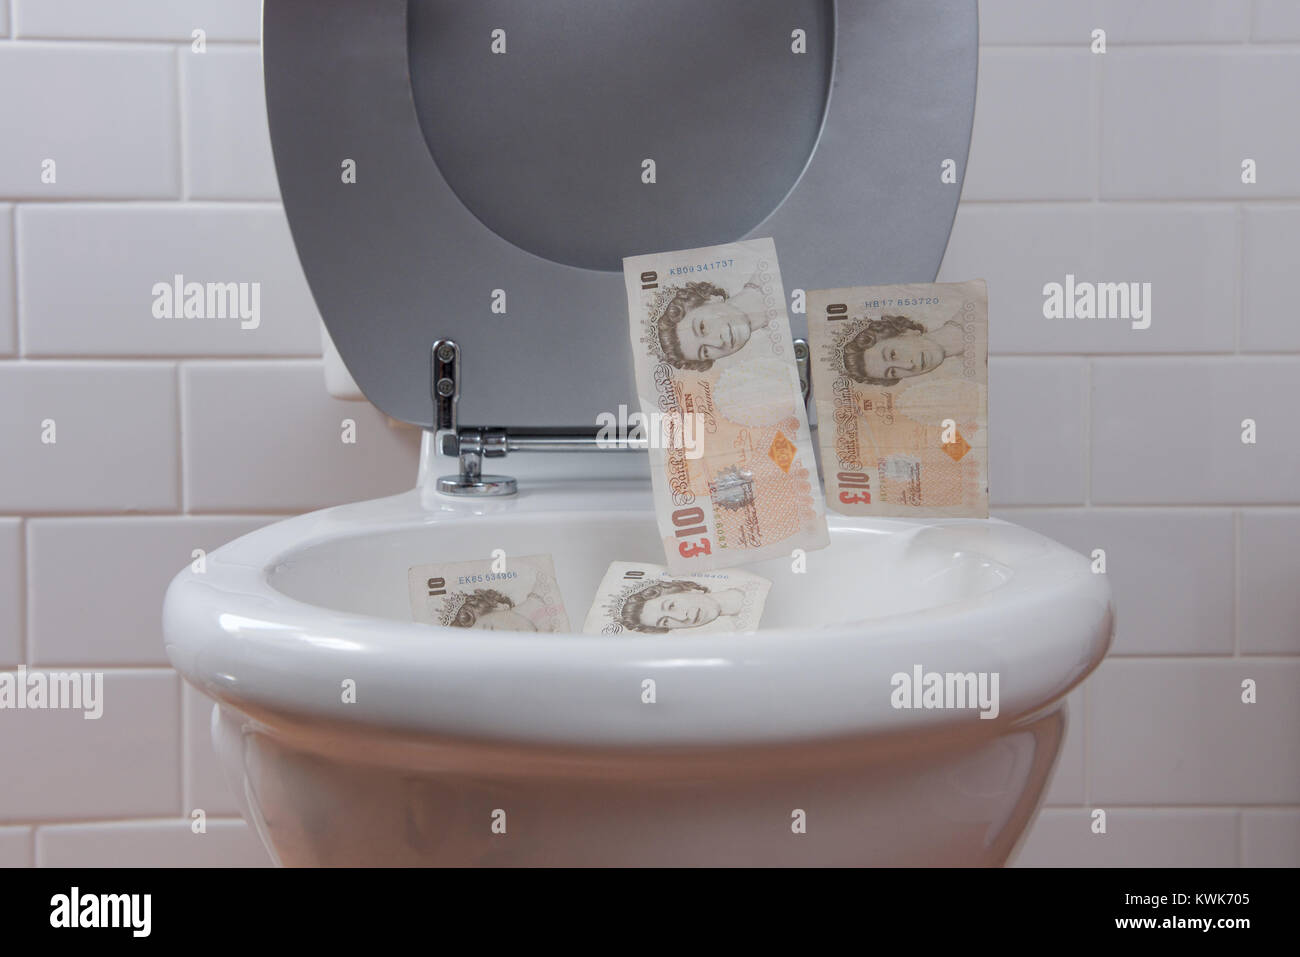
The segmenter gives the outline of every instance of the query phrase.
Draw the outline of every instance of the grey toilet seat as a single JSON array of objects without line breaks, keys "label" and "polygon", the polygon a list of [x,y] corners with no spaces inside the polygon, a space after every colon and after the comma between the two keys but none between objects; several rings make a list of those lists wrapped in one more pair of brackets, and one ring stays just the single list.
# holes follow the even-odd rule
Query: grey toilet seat
[{"label": "grey toilet seat", "polygon": [[[620,261],[623,256],[770,235],[775,240],[786,290],[866,283],[933,280],[942,258],[960,194],[973,119],[977,50],[976,0],[726,0],[599,4],[591,0],[265,0],[263,41],[267,108],[281,194],[304,271],[331,336],[362,391],[387,415],[431,427],[429,348],[437,338],[454,338],[462,348],[461,420],[485,425],[580,426],[635,400]],[[642,183],[644,158],[656,159],[656,183]],[[945,159],[956,164],[956,184],[940,180]],[[806,34],[807,53],[791,51],[796,28]],[[495,29],[504,30],[506,53],[491,52]],[[355,162],[355,182],[344,182],[343,163]],[[802,314],[791,314],[796,336],[806,329]]]}]

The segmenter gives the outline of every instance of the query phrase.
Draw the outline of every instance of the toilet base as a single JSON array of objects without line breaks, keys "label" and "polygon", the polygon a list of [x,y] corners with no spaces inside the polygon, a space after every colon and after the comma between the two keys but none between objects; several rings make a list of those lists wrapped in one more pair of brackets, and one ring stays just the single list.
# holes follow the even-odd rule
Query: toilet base
[{"label": "toilet base", "polygon": [[244,812],[277,862],[287,866],[805,866],[922,865],[997,866],[1005,863],[1036,812],[1060,749],[1066,718],[1063,700],[1036,716],[977,741],[914,741],[905,743],[856,740],[783,747],[592,753],[539,749],[517,751],[489,745],[368,738],[354,730],[286,729],[222,706],[213,708],[213,741]]}]

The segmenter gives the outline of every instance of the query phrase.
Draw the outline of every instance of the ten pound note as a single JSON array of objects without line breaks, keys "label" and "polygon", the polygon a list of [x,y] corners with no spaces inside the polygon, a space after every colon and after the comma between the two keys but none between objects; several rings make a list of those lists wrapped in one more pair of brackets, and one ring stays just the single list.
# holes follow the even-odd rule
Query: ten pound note
[{"label": "ten pound note", "polygon": [[532,632],[565,632],[570,628],[555,575],[553,560],[548,554],[451,563],[438,563],[411,567],[408,571],[410,601],[415,620],[445,627]]},{"label": "ten pound note", "polygon": [[784,294],[773,242],[763,239],[623,259],[637,387],[647,437],[657,518],[671,572],[687,574],[825,547],[829,543],[824,503],[796,366]]},{"label": "ten pound note", "polygon": [[916,517],[988,517],[987,456],[987,293],[983,280],[960,283],[869,286],[809,291],[807,297],[811,366],[828,505],[841,514]]},{"label": "ten pound note", "polygon": [[687,634],[752,632],[756,630],[771,583],[758,575],[740,570],[713,571],[690,576],[671,575],[663,566],[645,563],[613,562],[603,578],[582,629],[586,634],[617,635],[629,633],[658,634],[681,632]]}]

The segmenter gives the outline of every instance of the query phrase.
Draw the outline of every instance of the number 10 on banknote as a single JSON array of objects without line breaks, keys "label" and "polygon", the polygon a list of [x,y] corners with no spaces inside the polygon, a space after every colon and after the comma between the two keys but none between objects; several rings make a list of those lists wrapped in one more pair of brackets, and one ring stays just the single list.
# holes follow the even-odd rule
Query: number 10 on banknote
[{"label": "number 10 on banknote", "polygon": [[626,258],[624,268],[637,389],[648,438],[656,515],[670,572],[684,574],[788,555],[795,548],[810,550],[828,545],[825,508],[795,361],[783,289],[772,239],[757,239],[704,248]]},{"label": "number 10 on banknote", "polygon": [[828,505],[841,514],[907,517],[988,517],[987,447],[987,292],[982,279],[962,283],[865,286],[809,291],[807,298],[811,368]]}]

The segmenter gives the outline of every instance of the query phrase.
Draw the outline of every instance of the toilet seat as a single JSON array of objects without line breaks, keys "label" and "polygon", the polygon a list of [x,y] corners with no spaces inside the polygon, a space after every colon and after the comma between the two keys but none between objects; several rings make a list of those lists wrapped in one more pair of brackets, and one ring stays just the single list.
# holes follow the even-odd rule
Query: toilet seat
[{"label": "toilet seat", "polygon": [[[265,0],[263,49],[268,119],[282,198],[305,273],[333,341],[367,399],[394,418],[430,428],[429,348],[436,338],[454,338],[464,351],[463,421],[516,426],[579,426],[634,400],[622,278],[616,268],[582,268],[530,252],[486,226],[445,179],[427,137],[412,88],[428,55],[462,46],[482,51],[462,85],[465,97],[527,92],[573,70],[594,77],[582,122],[627,112],[627,88],[604,94],[599,65],[612,57],[644,60],[647,123],[693,124],[682,136],[694,167],[660,165],[655,185],[640,182],[642,157],[655,150],[618,129],[602,162],[617,172],[590,179],[629,185],[608,197],[632,211],[612,217],[610,263],[628,255],[758,236],[774,237],[787,290],[876,282],[931,281],[938,271],[960,193],[973,116],[977,49],[976,1],[715,0],[711,3],[620,4],[598,19],[587,0],[549,0],[545,7],[488,2],[457,6],[454,0]],[[755,61],[745,83],[796,62],[813,69],[821,57],[829,73],[822,118],[805,164],[783,197],[775,180],[750,198],[744,169],[726,208],[730,222],[754,224],[743,236],[721,235],[700,221],[675,232],[647,225],[651,217],[687,220],[700,198],[692,176],[719,159],[708,134],[717,115],[655,98],[677,93],[676,75],[709,79],[708,64],[664,62],[674,47],[639,45],[654,10],[690,18],[679,29],[717,32]],[[502,115],[499,105],[477,128],[463,118],[454,129],[468,149],[486,150],[525,121]],[[729,164],[746,155],[760,168],[774,134],[755,120],[759,140],[725,152]],[[582,229],[558,199],[531,212],[550,230]],[[472,201],[493,185],[467,183],[473,163],[456,169],[457,188]],[[513,39],[502,56],[491,53],[490,23]],[[516,85],[493,90],[481,76],[504,73],[508,62]],[[792,52],[793,29],[804,29],[809,50]],[[753,8],[763,16],[732,28],[739,11]],[[792,94],[806,98],[816,79],[791,84]],[[806,331],[797,307],[791,317],[796,337]],[[940,178],[950,160],[956,181]],[[340,169],[351,160],[355,183]]]}]

